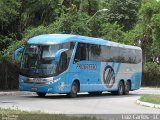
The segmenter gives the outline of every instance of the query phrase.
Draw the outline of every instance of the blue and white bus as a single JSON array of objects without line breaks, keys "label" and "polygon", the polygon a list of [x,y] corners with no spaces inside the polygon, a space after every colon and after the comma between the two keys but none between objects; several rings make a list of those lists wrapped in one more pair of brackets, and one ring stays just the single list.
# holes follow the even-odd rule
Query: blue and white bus
[{"label": "blue and white bus", "polygon": [[43,34],[45,35],[40,35],[30,38],[24,48],[18,48],[14,53],[14,57],[16,61],[19,52],[22,52],[22,57],[20,66],[19,85],[19,89],[22,91],[27,91],[36,92],[38,96],[43,97],[48,93],[52,93],[67,94],[71,97],[76,97],[78,92],[87,92],[91,94],[101,94],[104,90],[118,95],[128,94],[130,91],[139,89],[141,85],[142,67],[142,51],[140,47],[125,45],[118,43],[105,40],[98,38],[94,38],[85,36],[65,34]]}]

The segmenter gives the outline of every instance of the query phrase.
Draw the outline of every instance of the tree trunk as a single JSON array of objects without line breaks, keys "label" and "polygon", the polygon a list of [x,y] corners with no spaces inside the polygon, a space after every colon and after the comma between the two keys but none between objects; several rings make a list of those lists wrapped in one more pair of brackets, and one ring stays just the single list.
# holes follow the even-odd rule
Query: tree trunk
[{"label": "tree trunk", "polygon": [[83,1],[81,0],[79,0],[79,12],[82,12],[83,10]]},{"label": "tree trunk", "polygon": [[92,11],[91,0],[88,0],[88,14],[91,15],[92,15]]}]

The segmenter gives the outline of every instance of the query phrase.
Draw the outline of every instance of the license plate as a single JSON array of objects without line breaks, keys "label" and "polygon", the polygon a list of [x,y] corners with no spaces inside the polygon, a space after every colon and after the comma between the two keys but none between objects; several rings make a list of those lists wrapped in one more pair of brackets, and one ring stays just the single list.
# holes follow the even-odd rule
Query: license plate
[{"label": "license plate", "polygon": [[37,91],[37,88],[33,87],[32,90],[33,91]]}]

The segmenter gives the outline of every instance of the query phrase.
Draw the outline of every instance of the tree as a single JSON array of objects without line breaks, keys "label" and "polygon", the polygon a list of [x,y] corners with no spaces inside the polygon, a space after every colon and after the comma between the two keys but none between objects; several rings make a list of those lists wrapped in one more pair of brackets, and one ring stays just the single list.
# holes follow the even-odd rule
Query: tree
[{"label": "tree", "polygon": [[159,9],[160,11],[160,6],[159,2],[158,2],[155,0],[149,0],[147,1],[143,1],[143,3],[140,10],[139,23],[141,27],[142,28],[140,42],[141,40],[141,47],[143,51],[143,58],[144,62],[151,61],[153,60],[153,55],[151,54],[153,54],[151,49],[152,49],[151,47],[153,43],[153,29],[154,29],[152,25],[152,16],[153,18],[154,14],[156,14],[160,12]]},{"label": "tree", "polygon": [[116,42],[128,44],[128,43],[126,40],[125,42],[123,38],[124,32],[123,33],[122,29],[116,22],[113,24],[109,23],[103,24],[102,30],[101,33],[103,34],[102,37],[103,38],[107,40],[113,41]]},{"label": "tree", "polygon": [[89,31],[90,31],[88,27],[86,26],[85,25],[86,20],[88,19],[88,15],[84,13],[81,14],[77,12],[76,13],[72,13],[72,15],[68,14],[64,14],[59,17],[59,19],[47,26],[41,25],[35,28],[28,28],[25,32],[23,39],[27,40],[29,38],[36,35],[48,33],[50,34],[55,33],[59,33],[72,34],[89,35]]},{"label": "tree", "polygon": [[0,35],[0,51],[4,50],[6,48],[10,45],[12,45],[10,44],[14,41],[13,40],[11,37],[5,36]]},{"label": "tree", "polygon": [[102,1],[96,0],[88,0],[88,14],[91,15],[92,15],[98,11],[100,7]]},{"label": "tree", "polygon": [[160,27],[160,14],[154,14],[151,21],[152,21],[153,31],[153,35],[152,33],[153,37],[153,42],[151,48],[152,55],[154,63],[155,62],[160,62],[160,48],[159,50],[160,42],[160,33],[159,35]]},{"label": "tree", "polygon": [[141,3],[141,0],[106,0],[104,1],[108,2],[107,6],[109,10],[107,14],[108,14],[108,19],[110,23],[114,23],[116,22],[122,27],[123,27],[124,32],[125,31],[127,31],[133,28],[135,25],[138,19],[138,11],[140,7]]},{"label": "tree", "polygon": [[20,8],[21,4],[20,0],[0,0],[0,34],[3,35],[7,35],[9,33],[16,33],[17,29],[14,28],[17,26],[16,21],[17,23]]},{"label": "tree", "polygon": [[22,0],[21,15],[21,20],[22,24],[25,24],[25,28],[27,26],[33,25],[31,26],[37,26],[42,24],[44,25],[48,25],[54,21],[55,21],[57,17],[61,15],[61,11],[63,14],[63,9],[62,5],[63,1],[57,0],[44,0],[46,1],[42,0]]}]

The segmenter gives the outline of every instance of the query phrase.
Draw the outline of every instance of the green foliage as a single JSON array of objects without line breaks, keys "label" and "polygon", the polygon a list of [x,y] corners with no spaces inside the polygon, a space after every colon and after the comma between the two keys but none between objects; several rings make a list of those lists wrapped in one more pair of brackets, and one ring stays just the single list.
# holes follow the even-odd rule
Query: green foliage
[{"label": "green foliage", "polygon": [[158,94],[145,94],[147,95],[143,95],[140,97],[140,101],[147,102],[155,104],[160,104],[160,95]]},{"label": "green foliage", "polygon": [[101,6],[100,7],[101,2],[98,0],[88,0],[88,14],[91,15],[92,15],[98,11]]},{"label": "green foliage", "polygon": [[23,35],[23,40],[26,41],[30,38],[37,35],[42,34],[43,34],[47,33],[48,29],[45,28],[49,28],[42,25],[39,26],[35,28],[33,27],[29,27],[25,32],[24,37]]},{"label": "green foliage", "polygon": [[10,59],[9,52],[1,52],[0,55],[0,61],[6,61]]},{"label": "green foliage", "polygon": [[30,0],[28,1],[22,1],[22,7],[23,11],[22,9],[21,20],[22,24],[26,23],[25,24],[25,26],[27,26],[32,25],[37,26],[42,24],[47,25],[56,19],[61,12],[63,12],[63,9],[61,5],[62,1],[56,0],[52,1],[54,0],[37,0],[39,1],[35,0]]},{"label": "green foliage", "polygon": [[102,38],[117,42],[122,43],[126,43],[126,41],[124,41],[123,36],[124,32],[123,32],[121,27],[116,23],[113,24],[109,23],[105,23],[107,24],[103,24],[102,34],[103,34]]},{"label": "green foliage", "polygon": [[133,29],[124,33],[124,35],[123,40],[126,41],[125,44],[129,44],[133,45],[140,46],[141,39],[143,35],[142,32],[143,34],[143,29],[141,25],[139,24],[137,24]]},{"label": "green foliage", "polygon": [[5,48],[7,48],[10,44],[11,46],[11,44],[14,40],[13,39],[8,37],[9,36],[4,36],[0,35],[0,51],[1,51]]},{"label": "green foliage", "polygon": [[0,12],[0,16],[1,14],[0,20],[2,24],[3,22],[4,26],[8,24],[12,21],[16,20],[16,16],[17,17],[19,13],[18,10],[20,7],[20,2],[19,1],[21,0],[1,0],[0,3],[0,9],[1,7]]},{"label": "green foliage", "polygon": [[78,116],[80,117],[73,116],[69,115],[71,116],[67,116],[62,114],[51,114],[43,113],[39,111],[32,111],[30,112],[26,111],[22,111],[18,109],[15,110],[11,109],[6,109],[0,108],[0,114],[3,114],[4,116],[7,115],[5,116],[9,115],[13,115],[12,116],[13,119],[15,115],[16,120],[96,120],[96,118],[92,117],[87,117],[83,116],[85,117],[81,116],[83,117]]},{"label": "green foliage", "polygon": [[72,34],[89,35],[88,29],[85,25],[85,21],[88,19],[88,15],[83,13],[82,14],[78,13],[76,13],[72,14],[73,15],[67,14],[61,15],[61,17],[53,23],[47,26],[42,26],[44,25],[39,26],[36,28],[29,28],[26,30],[26,34],[24,35],[24,39],[27,40],[29,40],[27,39],[36,35],[42,34],[46,34],[49,33],[47,34],[59,33]]},{"label": "green foliage", "polygon": [[152,18],[153,33],[152,35],[153,35],[152,51],[152,52],[155,56],[159,56],[160,54],[160,48],[159,50],[160,42],[160,33],[159,35],[160,27],[160,14],[154,14]]},{"label": "green foliage", "polygon": [[145,63],[143,67],[143,74],[142,85],[147,86],[160,86],[160,65],[156,63],[148,62],[149,63]]},{"label": "green foliage", "polygon": [[109,18],[108,20],[112,23],[116,22],[117,21],[120,26],[123,27],[124,32],[125,31],[132,29],[136,23],[138,19],[138,12],[141,2],[141,0],[107,0],[105,1],[109,3],[108,5],[109,9],[108,13],[107,13]]},{"label": "green foliage", "polygon": [[66,14],[62,15],[59,19],[49,26],[50,28],[51,30],[52,28],[52,32],[59,33],[75,34],[86,35],[90,34],[88,33],[87,32],[87,27],[85,25],[87,18],[88,20],[88,15],[84,13],[72,13],[72,15],[70,14]]},{"label": "green foliage", "polygon": [[35,28],[36,27],[30,27],[26,30],[24,35],[23,36],[23,40],[15,42],[16,43],[11,45],[4,51],[8,51],[12,56],[13,51],[17,48],[23,46],[25,46],[24,45],[28,39],[36,35],[43,34],[48,34],[59,33],[74,34],[89,35],[89,31],[87,27],[85,25],[86,20],[88,19],[88,15],[84,13],[80,14],[81,13],[72,13],[72,15],[70,14],[64,14],[60,16],[58,20],[57,20],[51,24],[47,26],[41,25]]},{"label": "green foliage", "polygon": [[156,39],[158,39],[157,35],[159,35],[158,31],[157,33],[158,28],[157,30],[158,25],[156,21],[159,19],[156,14],[160,13],[160,2],[155,0],[144,0],[142,3],[139,14],[140,14],[139,17],[138,25],[139,25],[141,29],[140,33],[141,31],[140,39],[141,43],[141,47],[143,51],[143,58],[144,62],[152,61],[154,57],[156,57],[159,55],[156,55],[159,50],[158,43]]},{"label": "green foliage", "polygon": [[[23,41],[18,41],[8,47],[9,48],[4,49],[3,53],[4,51],[4,57],[7,58],[6,60],[10,60],[8,61],[13,62],[13,54],[16,49],[25,45],[26,41],[22,40]],[[5,57],[5,56],[6,56],[7,57]]]},{"label": "green foliage", "polygon": [[14,25],[17,19],[18,19],[19,11],[21,4],[20,0],[0,0],[0,17],[1,15],[0,20],[0,32],[1,34],[5,34],[5,36],[8,32],[9,31],[14,32],[14,30],[12,28]]}]

